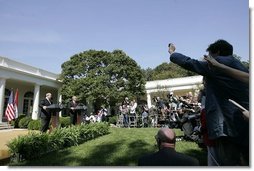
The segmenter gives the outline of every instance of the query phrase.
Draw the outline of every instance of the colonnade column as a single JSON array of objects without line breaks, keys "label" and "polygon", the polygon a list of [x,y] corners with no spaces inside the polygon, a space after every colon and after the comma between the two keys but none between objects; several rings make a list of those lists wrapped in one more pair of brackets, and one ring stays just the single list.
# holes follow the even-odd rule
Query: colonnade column
[{"label": "colonnade column", "polygon": [[[62,102],[62,96],[60,90],[61,89],[58,89],[58,93],[57,98],[59,103],[61,104]],[[60,111],[59,114],[60,117],[62,117],[62,111]]]},{"label": "colonnade column", "polygon": [[40,89],[40,85],[36,84],[35,83],[34,92],[33,107],[32,118],[33,120],[37,120],[39,116],[39,103]]},{"label": "colonnade column", "polygon": [[5,93],[5,89],[6,79],[4,78],[0,78],[0,123],[2,123],[2,119],[4,115],[4,107]]},{"label": "colonnade column", "polygon": [[152,105],[151,101],[151,97],[150,93],[147,93],[147,105],[149,109],[150,109]]}]

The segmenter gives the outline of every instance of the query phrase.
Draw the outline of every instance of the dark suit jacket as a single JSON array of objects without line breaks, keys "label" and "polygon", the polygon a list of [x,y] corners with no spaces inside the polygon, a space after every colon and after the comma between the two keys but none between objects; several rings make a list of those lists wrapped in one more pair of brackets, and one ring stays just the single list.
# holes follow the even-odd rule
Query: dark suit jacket
[{"label": "dark suit jacket", "polygon": [[[220,72],[217,72],[209,68],[207,61],[199,61],[186,56],[179,53],[173,53],[170,57],[170,59],[173,63],[177,64],[186,69],[197,73],[201,75],[205,76],[206,84],[206,100],[205,105],[207,125],[208,134],[210,139],[216,139],[226,135],[233,138],[233,141],[242,145],[249,146],[249,123],[244,120],[242,112],[238,108],[228,101],[228,99],[234,100],[247,109],[249,109],[249,85],[235,79]],[[237,60],[232,56],[219,56],[214,58],[219,62],[230,67],[240,70],[244,72],[248,72],[248,70]]]},{"label": "dark suit jacket", "polygon": [[42,100],[41,101],[39,107],[41,108],[40,117],[43,118],[47,117],[51,117],[51,113],[50,113],[49,109],[44,110],[43,107],[44,106],[48,106],[54,103],[52,102],[54,101],[49,101],[52,103],[50,104],[49,102],[46,98]]},{"label": "dark suit jacket", "polygon": [[[69,104],[69,108],[74,107],[75,109],[76,105],[77,107],[79,103],[77,102],[74,104],[72,100]],[[73,114],[77,114],[78,112],[78,111],[70,109],[70,113]]]},{"label": "dark suit jacket", "polygon": [[164,148],[155,153],[141,157],[138,162],[138,166],[199,166],[199,161],[196,159],[181,153],[176,152],[175,149],[171,148]]}]

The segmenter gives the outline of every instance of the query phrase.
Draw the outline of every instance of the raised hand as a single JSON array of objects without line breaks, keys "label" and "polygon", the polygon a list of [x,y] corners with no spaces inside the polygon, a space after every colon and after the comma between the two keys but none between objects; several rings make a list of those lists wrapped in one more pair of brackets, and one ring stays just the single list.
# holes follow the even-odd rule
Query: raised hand
[{"label": "raised hand", "polygon": [[208,62],[209,66],[212,66],[219,67],[221,64],[214,59],[214,58],[207,55],[204,55],[204,59]]},{"label": "raised hand", "polygon": [[168,46],[168,51],[170,55],[175,52],[176,48],[174,44],[172,43],[171,42]]}]

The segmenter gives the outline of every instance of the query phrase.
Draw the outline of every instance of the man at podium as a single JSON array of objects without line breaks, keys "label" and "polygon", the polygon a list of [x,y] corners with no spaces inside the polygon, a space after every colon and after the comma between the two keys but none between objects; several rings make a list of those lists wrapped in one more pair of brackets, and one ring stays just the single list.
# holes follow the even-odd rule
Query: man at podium
[{"label": "man at podium", "polygon": [[76,125],[77,123],[80,124],[80,119],[81,121],[80,114],[81,113],[78,109],[77,111],[76,108],[78,105],[77,97],[75,96],[73,96],[71,101],[70,104],[70,110],[71,108],[70,113],[70,118],[71,124]]},{"label": "man at podium", "polygon": [[51,106],[49,105],[53,104],[52,98],[52,94],[51,93],[47,93],[45,99],[41,100],[39,107],[41,108],[40,116],[41,120],[41,130],[39,131],[44,132],[46,132],[49,128],[49,126],[51,118],[51,113],[50,109],[47,109],[47,106]]},{"label": "man at podium", "polygon": [[75,96],[73,96],[71,101],[70,102],[68,106],[70,107],[68,107],[70,110],[70,118],[71,124],[76,125],[77,123],[77,125],[81,124],[83,115],[84,113],[87,109],[87,107],[82,103],[78,102],[78,98]]}]

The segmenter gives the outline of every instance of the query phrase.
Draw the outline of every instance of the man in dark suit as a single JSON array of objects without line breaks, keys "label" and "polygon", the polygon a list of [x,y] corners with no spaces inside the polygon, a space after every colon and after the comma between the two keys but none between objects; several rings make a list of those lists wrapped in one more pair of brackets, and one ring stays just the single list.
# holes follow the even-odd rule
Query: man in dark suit
[{"label": "man in dark suit", "polygon": [[70,118],[71,124],[75,125],[75,124],[79,123],[80,125],[80,118],[81,120],[80,115],[81,113],[77,110],[74,109],[78,106],[78,104],[77,97],[75,96],[73,96],[71,101],[69,105],[70,105],[70,110],[71,108],[70,113]]},{"label": "man in dark suit", "polygon": [[41,101],[39,106],[41,109],[40,115],[41,119],[41,132],[46,132],[49,128],[50,121],[51,119],[51,114],[49,109],[47,109],[47,106],[51,106],[49,105],[53,104],[52,98],[52,94],[51,93],[47,93],[46,96],[46,98],[42,100]]},{"label": "man in dark suit", "polygon": [[[242,111],[228,100],[231,99],[235,101],[249,111],[249,86],[250,85],[222,72],[217,71],[213,68],[209,66],[207,61],[201,61],[193,59],[180,53],[175,52],[175,45],[170,43],[168,51],[170,54],[170,61],[186,69],[197,73],[205,77],[206,96],[205,107],[208,136],[209,139],[215,140],[216,145],[214,150],[217,154],[217,160],[220,166],[249,165],[249,124],[242,115]],[[233,46],[224,40],[218,40],[208,46],[206,50],[211,58],[213,58],[218,62],[232,68],[248,73],[248,69],[243,66],[241,62],[233,57]]]},{"label": "man in dark suit", "polygon": [[197,166],[199,165],[199,161],[197,159],[175,151],[175,146],[176,138],[175,133],[172,129],[166,128],[161,128],[155,137],[159,151],[153,154],[147,155],[140,158],[138,162],[138,166]]}]

